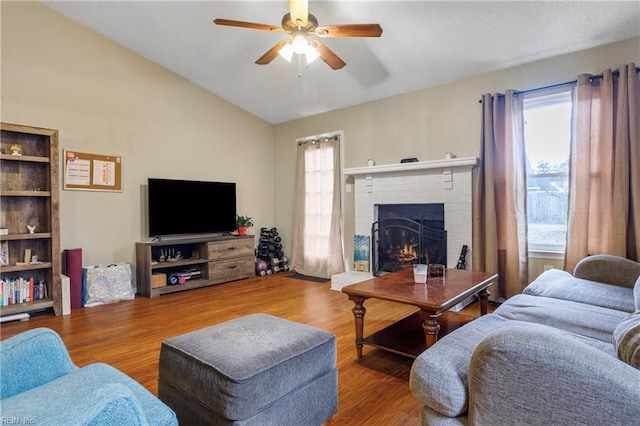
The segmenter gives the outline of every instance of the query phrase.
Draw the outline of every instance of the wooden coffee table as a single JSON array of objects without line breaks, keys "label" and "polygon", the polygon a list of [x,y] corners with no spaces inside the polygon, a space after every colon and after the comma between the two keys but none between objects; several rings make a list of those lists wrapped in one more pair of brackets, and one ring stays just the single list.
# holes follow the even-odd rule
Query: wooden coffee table
[{"label": "wooden coffee table", "polygon": [[[447,311],[460,302],[475,294],[479,296],[481,316],[487,313],[488,288],[499,275],[492,273],[452,269],[446,269],[441,277],[429,277],[426,284],[414,284],[412,268],[402,270],[343,287],[342,291],[356,304],[352,310],[355,321],[355,340],[358,358],[362,358],[362,349],[365,344],[406,356],[414,359],[427,348],[433,345],[441,337],[473,319],[473,317]],[[366,311],[363,303],[370,298],[417,306],[420,310],[369,336],[364,338],[364,318]]]}]

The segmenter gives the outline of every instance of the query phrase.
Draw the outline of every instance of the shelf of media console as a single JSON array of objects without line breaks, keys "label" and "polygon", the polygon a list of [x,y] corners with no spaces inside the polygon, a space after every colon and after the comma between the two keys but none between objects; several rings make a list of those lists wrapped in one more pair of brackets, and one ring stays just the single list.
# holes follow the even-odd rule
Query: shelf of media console
[{"label": "shelf of media console", "polygon": [[184,259],[179,261],[169,262],[159,262],[156,264],[151,265],[152,271],[156,271],[168,269],[179,268],[184,266],[195,265],[201,265],[208,264],[210,260],[206,259],[198,258],[200,259]]},{"label": "shelf of media console", "polygon": [[153,288],[151,292],[156,293],[159,295],[172,293],[187,290],[199,288],[205,286],[214,285],[210,280],[202,279],[191,279],[186,281],[182,284],[170,285],[162,286],[164,287]]}]

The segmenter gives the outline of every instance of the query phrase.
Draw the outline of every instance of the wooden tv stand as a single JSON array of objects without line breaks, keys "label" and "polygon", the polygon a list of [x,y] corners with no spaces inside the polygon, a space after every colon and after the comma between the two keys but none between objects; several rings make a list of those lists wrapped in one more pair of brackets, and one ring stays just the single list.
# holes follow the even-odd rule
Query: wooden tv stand
[{"label": "wooden tv stand", "polygon": [[[152,298],[165,294],[182,291],[238,280],[255,276],[254,236],[250,235],[239,236],[235,235],[225,236],[193,237],[136,243],[136,281],[138,294]],[[179,284],[169,285],[172,275],[174,280],[179,279]],[[159,261],[164,253],[165,258],[163,262]],[[181,258],[176,260],[180,251]]]}]

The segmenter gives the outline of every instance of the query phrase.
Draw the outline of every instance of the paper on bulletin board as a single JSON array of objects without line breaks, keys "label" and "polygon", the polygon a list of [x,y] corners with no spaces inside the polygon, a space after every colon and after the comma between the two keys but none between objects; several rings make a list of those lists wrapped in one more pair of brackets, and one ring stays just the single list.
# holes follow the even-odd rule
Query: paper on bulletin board
[{"label": "paper on bulletin board", "polygon": [[118,156],[85,153],[65,150],[64,157],[64,189],[71,190],[116,191],[122,192],[122,157]]}]

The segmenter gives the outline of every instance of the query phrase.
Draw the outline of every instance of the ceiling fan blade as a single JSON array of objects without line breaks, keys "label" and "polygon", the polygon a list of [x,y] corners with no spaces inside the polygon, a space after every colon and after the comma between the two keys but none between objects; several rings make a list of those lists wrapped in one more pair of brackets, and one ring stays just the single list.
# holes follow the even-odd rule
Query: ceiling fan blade
[{"label": "ceiling fan blade", "polygon": [[278,43],[270,49],[263,55],[254,62],[259,65],[264,65],[268,64],[274,60],[278,55],[279,50],[287,43],[290,41],[288,40],[283,40]]},{"label": "ceiling fan blade", "polygon": [[215,24],[220,25],[237,27],[253,29],[269,31],[283,32],[283,29],[281,27],[263,24],[242,21],[238,21],[218,18],[213,21]]},{"label": "ceiling fan blade", "polygon": [[315,29],[315,34],[321,37],[380,37],[383,31],[379,24],[347,24],[345,25],[332,25],[320,26]]},{"label": "ceiling fan blade", "polygon": [[327,47],[323,44],[318,41],[319,40],[314,40],[313,43],[320,56],[321,59],[334,70],[340,69],[344,67],[346,63]]},{"label": "ceiling fan blade", "polygon": [[289,10],[291,19],[295,24],[299,24],[300,27],[304,27],[307,25],[308,15],[308,0],[289,0]]}]

